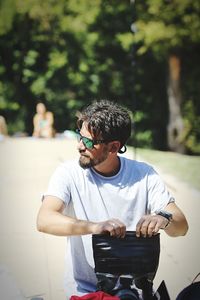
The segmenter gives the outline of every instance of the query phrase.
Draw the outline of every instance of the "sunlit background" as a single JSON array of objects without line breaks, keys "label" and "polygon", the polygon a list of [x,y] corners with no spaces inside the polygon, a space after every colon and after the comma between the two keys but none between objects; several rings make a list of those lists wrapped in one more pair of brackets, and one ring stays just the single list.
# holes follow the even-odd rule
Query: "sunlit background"
[{"label": "sunlit background", "polygon": [[[36,216],[40,205],[41,195],[45,190],[50,176],[57,165],[64,160],[76,157],[76,120],[79,110],[93,100],[106,99],[114,101],[126,106],[130,110],[133,121],[133,132],[129,142],[129,157],[149,162],[161,173],[167,185],[188,218],[190,229],[187,237],[175,239],[163,237],[162,255],[156,285],[162,278],[166,280],[172,300],[183,287],[190,283],[200,269],[199,258],[200,247],[199,234],[196,230],[199,226],[200,196],[200,57],[200,0],[149,0],[143,1],[110,0],[0,0],[0,7],[0,244],[0,291],[7,281],[13,287],[13,295],[20,292],[19,298],[9,296],[9,300],[20,299],[30,299],[40,295],[46,300],[65,300],[63,289],[64,256],[65,240],[37,233],[35,226]],[[34,129],[34,119],[37,104],[42,102],[53,116],[53,138],[40,139],[33,135]],[[6,296],[1,300],[7,300]]]}]

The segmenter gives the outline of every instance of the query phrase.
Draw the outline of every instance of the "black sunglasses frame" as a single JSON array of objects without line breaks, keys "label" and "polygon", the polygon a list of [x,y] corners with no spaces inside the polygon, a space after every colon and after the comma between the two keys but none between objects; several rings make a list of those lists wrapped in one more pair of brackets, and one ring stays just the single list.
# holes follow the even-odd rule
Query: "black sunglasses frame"
[{"label": "black sunglasses frame", "polygon": [[[93,149],[94,147],[94,145],[101,144],[109,142],[105,140],[93,140],[84,136],[81,135],[80,130],[81,129],[77,129],[76,131],[78,138],[79,143],[81,141],[82,141],[84,145],[87,149]],[[88,147],[87,142],[90,142],[91,144],[92,145]]]}]

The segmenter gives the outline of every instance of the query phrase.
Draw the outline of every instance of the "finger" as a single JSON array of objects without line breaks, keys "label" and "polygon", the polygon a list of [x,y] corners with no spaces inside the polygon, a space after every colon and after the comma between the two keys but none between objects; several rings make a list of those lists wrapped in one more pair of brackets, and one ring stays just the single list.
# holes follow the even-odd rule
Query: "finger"
[{"label": "finger", "polygon": [[110,221],[105,222],[104,228],[106,229],[104,230],[110,234],[110,236],[115,236],[116,235],[115,231],[116,225],[112,220],[108,220]]},{"label": "finger", "polygon": [[161,228],[159,223],[158,221],[155,225],[154,232],[154,234],[157,234]]},{"label": "finger", "polygon": [[123,225],[123,223],[119,221],[117,224],[116,229],[115,227],[116,231],[116,235],[121,238],[125,237],[126,231],[126,227],[124,223]]},{"label": "finger", "polygon": [[116,236],[120,238],[125,236],[126,231],[126,227],[124,225],[118,224],[115,226],[115,230]]},{"label": "finger", "polygon": [[149,221],[147,220],[145,220],[142,225],[140,231],[142,236],[145,237],[148,235],[148,231]]},{"label": "finger", "polygon": [[97,223],[97,229],[95,233],[100,234],[104,234],[109,233],[110,235],[114,235],[114,227],[112,223],[107,221],[105,222],[103,222]]},{"label": "finger", "polygon": [[143,224],[143,223],[145,220],[143,216],[138,222],[136,226],[136,236],[139,237],[141,236],[142,232],[141,232]]},{"label": "finger", "polygon": [[159,219],[158,218],[157,223],[155,227],[155,231],[157,232],[161,229],[164,229],[168,223],[168,219],[167,221],[163,218],[164,219]]},{"label": "finger", "polygon": [[119,220],[120,233],[120,237],[123,238],[125,237],[126,233],[126,225],[120,221]]},{"label": "finger", "polygon": [[138,224],[136,228],[136,236],[141,236],[143,237],[152,236],[155,225],[154,221],[148,216],[146,216],[142,218],[141,219]]},{"label": "finger", "polygon": [[147,233],[149,237],[153,236],[154,235],[156,231],[156,227],[157,223],[155,220],[151,220],[148,226],[148,228]]},{"label": "finger", "polygon": [[111,222],[112,227],[113,225],[112,235],[119,237],[124,237],[126,232],[126,227],[122,222],[117,219],[112,219]]}]

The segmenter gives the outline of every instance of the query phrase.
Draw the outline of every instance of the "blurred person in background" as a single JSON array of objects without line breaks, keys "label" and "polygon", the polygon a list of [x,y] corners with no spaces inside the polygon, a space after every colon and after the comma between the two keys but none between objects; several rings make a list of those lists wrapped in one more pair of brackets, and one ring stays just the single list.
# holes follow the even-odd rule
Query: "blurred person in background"
[{"label": "blurred person in background", "polygon": [[6,135],[7,137],[8,133],[7,126],[5,118],[1,115],[0,116],[0,140],[3,140]]},{"label": "blurred person in background", "polygon": [[40,103],[37,104],[36,109],[36,113],[33,119],[33,128],[34,126],[33,135],[34,137],[45,138],[51,138],[55,136],[55,131],[53,126],[54,124],[54,117],[52,112],[46,110],[46,108],[44,104],[40,102]]}]

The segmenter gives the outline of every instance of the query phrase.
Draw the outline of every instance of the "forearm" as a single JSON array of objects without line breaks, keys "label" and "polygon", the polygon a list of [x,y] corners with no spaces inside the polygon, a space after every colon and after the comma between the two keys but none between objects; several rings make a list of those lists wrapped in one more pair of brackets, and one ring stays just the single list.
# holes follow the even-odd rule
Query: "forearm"
[{"label": "forearm", "polygon": [[62,215],[60,212],[45,212],[38,215],[37,224],[37,229],[41,232],[59,236],[84,235],[94,233],[96,224],[92,222],[77,219]]},{"label": "forearm", "polygon": [[58,211],[41,210],[38,215],[37,222],[37,229],[41,232],[59,236],[70,236],[92,234],[96,234],[109,233],[111,236],[124,237],[126,232],[126,227],[120,220],[116,219],[110,219],[105,221],[99,222],[93,222],[84,220],[80,220],[75,218],[69,217],[64,215]]},{"label": "forearm", "polygon": [[186,234],[188,230],[188,224],[184,216],[179,216],[175,215],[174,214],[173,219],[165,229],[164,229],[167,234],[172,237],[182,236],[186,235]]},{"label": "forearm", "polygon": [[188,224],[184,214],[183,213],[176,205],[175,203],[170,203],[166,208],[167,211],[171,213],[172,213],[172,220],[166,228],[164,229],[167,234],[172,237],[183,236],[187,233],[188,229]]}]

